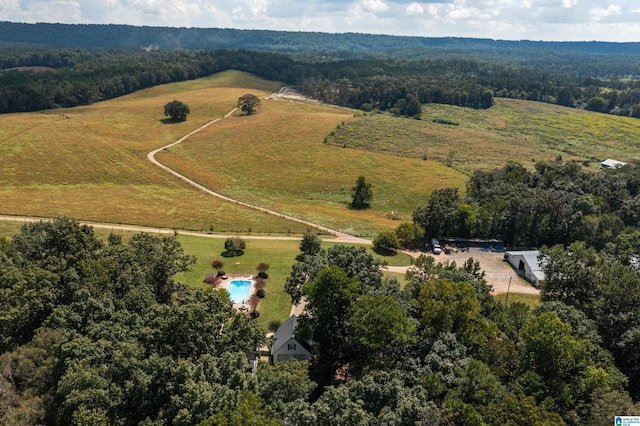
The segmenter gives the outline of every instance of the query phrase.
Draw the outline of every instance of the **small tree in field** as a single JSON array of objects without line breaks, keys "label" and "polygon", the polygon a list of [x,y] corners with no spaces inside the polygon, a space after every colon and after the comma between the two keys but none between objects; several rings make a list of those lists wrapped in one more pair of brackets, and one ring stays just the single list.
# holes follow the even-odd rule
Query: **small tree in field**
[{"label": "small tree in field", "polygon": [[239,98],[237,106],[244,112],[248,115],[250,115],[254,113],[256,109],[260,106],[261,102],[257,96],[253,94],[245,94]]},{"label": "small tree in field", "polygon": [[260,271],[257,275],[257,276],[254,277],[256,282],[255,285],[256,289],[263,289],[266,285],[266,281],[269,277],[268,273],[264,271]]},{"label": "small tree in field", "polygon": [[189,107],[185,104],[177,100],[173,100],[164,106],[164,115],[170,117],[171,121],[185,121],[190,111]]},{"label": "small tree in field", "polygon": [[373,197],[372,187],[371,183],[367,183],[364,176],[360,176],[357,181],[355,186],[353,187],[353,191],[351,207],[355,209],[364,209],[369,208]]},{"label": "small tree in field", "polygon": [[321,240],[318,235],[310,232],[306,232],[303,237],[300,244],[300,250],[303,254],[308,255],[315,255],[319,253],[321,249]]},{"label": "small tree in field", "polygon": [[211,266],[218,271],[224,267],[224,262],[221,260],[217,259],[213,261],[212,260]]}]

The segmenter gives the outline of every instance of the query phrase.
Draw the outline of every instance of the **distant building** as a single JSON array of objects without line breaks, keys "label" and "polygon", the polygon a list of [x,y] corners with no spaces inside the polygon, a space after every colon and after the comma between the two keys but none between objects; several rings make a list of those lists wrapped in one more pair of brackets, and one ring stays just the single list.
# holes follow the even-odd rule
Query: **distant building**
[{"label": "distant building", "polygon": [[600,168],[602,169],[606,169],[613,168],[613,169],[621,167],[626,165],[628,164],[617,160],[610,159],[606,159],[600,163]]},{"label": "distant building", "polygon": [[274,339],[271,351],[271,356],[274,363],[288,360],[289,359],[294,358],[301,361],[309,361],[310,357],[310,349],[307,343],[301,340],[296,339],[295,334],[295,330],[297,322],[297,317],[292,315],[281,325],[275,333],[273,339]]},{"label": "distant building", "polygon": [[538,260],[539,250],[530,250],[526,251],[506,251],[506,259],[516,270],[518,274],[526,279],[537,287],[540,281],[544,280],[545,277]]}]

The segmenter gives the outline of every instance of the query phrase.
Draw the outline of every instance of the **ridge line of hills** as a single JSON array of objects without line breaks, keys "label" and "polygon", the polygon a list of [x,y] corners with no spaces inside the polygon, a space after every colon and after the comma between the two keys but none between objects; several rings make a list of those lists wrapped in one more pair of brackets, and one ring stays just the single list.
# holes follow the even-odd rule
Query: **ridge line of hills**
[{"label": "ridge line of hills", "polygon": [[377,52],[399,50],[408,48],[486,51],[496,51],[518,49],[540,49],[597,54],[640,54],[640,42],[564,41],[501,40],[481,38],[400,36],[379,34],[303,32],[264,30],[248,30],[224,28],[187,28],[138,26],[115,24],[95,24],[21,23],[0,21],[0,48],[80,48],[89,49],[118,48],[130,50],[147,49],[222,49],[227,48],[274,51],[291,53],[311,51]]}]

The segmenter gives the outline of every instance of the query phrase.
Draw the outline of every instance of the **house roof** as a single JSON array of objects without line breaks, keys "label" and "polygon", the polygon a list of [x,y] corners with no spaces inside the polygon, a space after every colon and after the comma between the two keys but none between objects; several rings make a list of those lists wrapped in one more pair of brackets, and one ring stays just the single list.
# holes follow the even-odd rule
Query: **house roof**
[{"label": "house roof", "polygon": [[615,168],[623,166],[627,164],[627,163],[612,159],[607,159],[601,162],[601,167],[611,168]]},{"label": "house roof", "polygon": [[272,347],[272,353],[277,351],[292,338],[295,339],[295,329],[297,322],[297,316],[291,315],[277,330],[274,335],[274,339]]}]

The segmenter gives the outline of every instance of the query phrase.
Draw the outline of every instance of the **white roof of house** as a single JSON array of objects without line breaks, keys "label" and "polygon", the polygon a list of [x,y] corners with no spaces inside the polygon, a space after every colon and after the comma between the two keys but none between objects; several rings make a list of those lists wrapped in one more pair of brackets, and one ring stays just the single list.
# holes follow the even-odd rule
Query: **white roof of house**
[{"label": "white roof of house", "polygon": [[623,166],[628,164],[621,161],[616,160],[612,159],[607,159],[601,162],[602,167],[614,168]]}]

